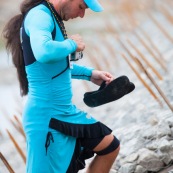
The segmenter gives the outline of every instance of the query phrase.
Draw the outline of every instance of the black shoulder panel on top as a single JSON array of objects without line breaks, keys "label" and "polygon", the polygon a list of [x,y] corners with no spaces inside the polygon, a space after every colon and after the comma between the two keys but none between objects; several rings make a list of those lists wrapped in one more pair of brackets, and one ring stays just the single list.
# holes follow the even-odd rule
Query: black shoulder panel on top
[{"label": "black shoulder panel on top", "polygon": [[[30,38],[29,37],[26,33],[24,26],[24,21],[23,21],[21,29],[21,41],[23,52],[24,59],[25,65],[26,66],[31,64],[35,62],[36,60],[33,53],[30,42]],[[52,32],[52,39],[55,40],[56,32],[56,27],[55,22],[53,16],[52,16],[54,24],[54,28]],[[43,2],[42,4],[46,6],[46,7],[48,6],[44,4],[47,4]]]}]

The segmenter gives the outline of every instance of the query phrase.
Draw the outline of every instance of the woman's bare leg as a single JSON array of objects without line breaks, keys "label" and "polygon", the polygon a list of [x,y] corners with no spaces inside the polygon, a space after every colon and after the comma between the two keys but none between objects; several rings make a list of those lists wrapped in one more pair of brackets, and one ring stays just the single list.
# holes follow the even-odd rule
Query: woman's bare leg
[{"label": "woman's bare leg", "polygon": [[[110,153],[105,155],[101,155],[100,157],[98,154],[90,164],[88,168],[87,173],[109,173],[110,170],[119,152],[120,147],[117,148],[117,149]],[[115,137],[112,134],[105,136],[103,139],[94,149],[95,152],[100,151],[104,149],[109,146],[112,141],[114,138]]]}]

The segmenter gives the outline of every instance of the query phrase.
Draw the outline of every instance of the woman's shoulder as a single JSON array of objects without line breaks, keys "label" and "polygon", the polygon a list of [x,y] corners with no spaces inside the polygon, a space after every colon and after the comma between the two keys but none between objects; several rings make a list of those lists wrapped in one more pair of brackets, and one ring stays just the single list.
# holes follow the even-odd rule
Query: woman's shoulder
[{"label": "woman's shoulder", "polygon": [[[46,15],[51,15],[51,13],[49,9],[43,4],[40,4],[36,6],[31,9],[28,13],[29,14],[35,15],[39,15],[44,14],[42,15],[48,14]],[[36,16],[34,17],[38,17],[40,16]]]},{"label": "woman's shoulder", "polygon": [[27,28],[33,28],[35,26],[41,26],[39,27],[47,26],[51,26],[53,21],[52,20],[51,12],[50,11],[45,5],[41,4],[40,4],[36,6],[31,9],[27,14],[25,18],[25,20],[24,24],[27,31]]}]

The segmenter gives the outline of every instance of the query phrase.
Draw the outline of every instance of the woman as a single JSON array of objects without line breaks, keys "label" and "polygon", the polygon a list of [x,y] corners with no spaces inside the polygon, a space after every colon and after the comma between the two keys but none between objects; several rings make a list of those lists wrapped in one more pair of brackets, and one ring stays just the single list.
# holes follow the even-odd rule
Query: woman
[{"label": "woman", "polygon": [[108,173],[119,151],[119,141],[111,133],[111,129],[95,119],[91,116],[77,108],[71,101],[72,97],[71,79],[78,79],[87,80],[99,85],[105,80],[107,85],[113,80],[113,76],[107,72],[95,70],[91,68],[70,63],[69,55],[76,51],[79,52],[84,50],[85,45],[80,36],[76,34],[68,38],[62,21],[63,20],[67,21],[77,17],[84,17],[85,11],[88,7],[94,11],[102,11],[102,7],[97,0],[92,1],[88,0],[50,0],[49,2],[40,0],[24,0],[20,7],[21,14],[15,16],[9,21],[4,29],[4,36],[7,40],[6,47],[11,52],[14,65],[16,66],[21,91],[21,95],[28,95],[28,99],[23,114],[23,127],[26,135],[27,145],[27,164],[26,173],[75,173],[84,168],[85,164],[84,160],[90,158],[96,153],[96,156],[89,166],[87,172],[90,173]]}]

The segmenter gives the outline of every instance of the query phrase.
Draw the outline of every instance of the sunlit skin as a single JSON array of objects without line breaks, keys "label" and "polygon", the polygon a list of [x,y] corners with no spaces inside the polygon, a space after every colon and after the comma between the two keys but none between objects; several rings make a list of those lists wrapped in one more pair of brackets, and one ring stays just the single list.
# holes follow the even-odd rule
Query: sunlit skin
[{"label": "sunlit skin", "polygon": [[85,14],[85,10],[88,8],[86,4],[85,4],[83,0],[62,0],[58,1],[54,0],[50,0],[54,5],[54,7],[62,19],[62,20],[67,21],[70,19],[73,19],[79,17],[83,18]]}]

